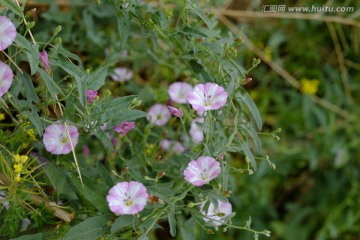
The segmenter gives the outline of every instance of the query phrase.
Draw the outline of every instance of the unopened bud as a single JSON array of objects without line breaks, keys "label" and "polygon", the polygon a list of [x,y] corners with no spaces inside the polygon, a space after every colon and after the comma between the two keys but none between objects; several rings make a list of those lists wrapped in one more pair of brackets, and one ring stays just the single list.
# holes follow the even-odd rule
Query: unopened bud
[{"label": "unopened bud", "polygon": [[144,176],[144,179],[147,180],[151,180],[153,179],[147,176]]},{"label": "unopened bud", "polygon": [[223,194],[225,197],[229,197],[231,195],[232,191],[231,190],[227,190],[223,192]]},{"label": "unopened bud", "polygon": [[210,229],[207,229],[207,234],[212,235],[215,233]]},{"label": "unopened bud", "polygon": [[197,205],[191,202],[187,204],[187,207],[192,208]]},{"label": "unopened bud", "polygon": [[36,8],[31,8],[33,9],[28,10],[25,15],[25,18],[27,18],[31,16],[32,16],[33,13],[36,12]]},{"label": "unopened bud", "polygon": [[111,96],[111,91],[108,89],[107,88],[104,92],[104,95],[107,97]]},{"label": "unopened bud", "polygon": [[63,40],[59,37],[56,37],[55,40],[55,45],[61,45],[62,41]]},{"label": "unopened bud", "polygon": [[219,154],[217,158],[218,158],[219,161],[223,161],[225,156],[224,155],[222,152],[221,154]]},{"label": "unopened bud", "polygon": [[266,230],[264,230],[264,232],[265,236],[270,237],[271,233],[270,231]]},{"label": "unopened bud", "polygon": [[158,171],[156,178],[159,179],[160,179],[165,176],[165,172],[163,171],[159,172]]},{"label": "unopened bud", "polygon": [[132,101],[131,107],[132,105],[132,107],[136,107],[140,105],[141,105],[142,101],[140,99],[136,98],[135,97]]},{"label": "unopened bud", "polygon": [[254,171],[253,173],[253,170],[249,169],[248,172],[249,175],[253,175]]},{"label": "unopened bud", "polygon": [[276,165],[273,163],[271,163],[270,166],[273,170],[276,170]]},{"label": "unopened bud", "polygon": [[63,26],[59,25],[54,29],[54,32],[53,33],[55,37],[62,29],[62,27]]}]

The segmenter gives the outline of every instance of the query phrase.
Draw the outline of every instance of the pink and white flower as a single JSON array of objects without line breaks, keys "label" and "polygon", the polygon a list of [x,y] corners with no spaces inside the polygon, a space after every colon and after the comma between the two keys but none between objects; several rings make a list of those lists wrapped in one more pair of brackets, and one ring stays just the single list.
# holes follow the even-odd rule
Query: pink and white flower
[{"label": "pink and white flower", "polygon": [[204,118],[196,118],[192,120],[190,127],[189,133],[192,139],[196,144],[200,144],[203,140],[204,138],[204,134],[203,130],[199,127],[197,123],[204,123]]},{"label": "pink and white flower", "polygon": [[171,114],[175,116],[180,118],[181,117],[183,116],[183,112],[181,108],[178,108],[180,109],[170,106],[168,106],[168,108]]},{"label": "pink and white flower", "polygon": [[204,156],[200,157],[196,160],[192,160],[184,171],[183,173],[186,181],[196,186],[201,186],[208,183],[213,179],[217,177],[221,171],[220,163],[213,158],[209,156]]},{"label": "pink and white flower", "polygon": [[87,103],[90,104],[93,102],[97,95],[97,91],[95,90],[85,90],[85,92],[87,99]]},{"label": "pink and white flower", "polygon": [[110,210],[117,215],[133,215],[138,213],[142,211],[146,205],[149,195],[146,188],[142,183],[134,181],[128,182],[120,182],[110,189],[106,199],[108,203]]},{"label": "pink and white flower", "polygon": [[0,97],[2,97],[9,89],[12,84],[13,80],[13,72],[10,67],[6,64],[2,62],[0,62]]},{"label": "pink and white flower", "polygon": [[161,148],[165,151],[175,152],[176,153],[180,154],[185,151],[185,147],[179,142],[171,140],[166,139],[162,139],[159,144]]},{"label": "pink and white flower", "polygon": [[5,16],[0,16],[0,51],[2,51],[9,47],[12,44],[16,37],[16,29],[13,23],[10,19]]},{"label": "pink and white flower", "polygon": [[218,226],[222,225],[226,223],[226,218],[230,215],[232,214],[232,207],[231,203],[218,200],[216,205],[214,202],[210,202],[209,206],[207,210],[204,209],[205,203],[200,206],[200,211],[203,216],[204,221],[206,222],[210,221],[213,226]]},{"label": "pink and white flower", "polygon": [[148,111],[147,116],[147,120],[152,123],[156,125],[161,126],[165,125],[169,120],[171,118],[171,114],[167,106],[166,106],[162,104],[154,104]]},{"label": "pink and white flower", "polygon": [[39,57],[42,64],[45,70],[46,71],[50,71],[51,69],[49,61],[48,54],[46,50],[45,50],[41,52],[40,53]]},{"label": "pink and white flower", "polygon": [[120,133],[121,136],[124,136],[131,130],[135,127],[135,123],[133,122],[121,122],[121,123],[114,127],[114,130],[119,133]]},{"label": "pink and white flower", "polygon": [[75,146],[77,145],[79,136],[78,130],[76,126],[67,125],[58,123],[60,124],[52,124],[47,127],[43,135],[43,142],[47,151],[52,152],[50,153],[58,155],[61,154],[67,154],[72,151]]},{"label": "pink and white flower", "polygon": [[168,89],[168,93],[170,97],[170,99],[174,102],[183,104],[187,103],[187,95],[190,90],[192,90],[192,86],[190,84],[183,82],[175,82],[170,85]]},{"label": "pink and white flower", "polygon": [[115,81],[118,82],[124,82],[130,80],[133,76],[133,72],[130,70],[126,68],[120,67],[114,69],[114,73],[109,76]]},{"label": "pink and white flower", "polygon": [[220,108],[225,105],[227,100],[228,94],[224,89],[224,88],[214,83],[208,83],[204,84],[199,84],[197,85],[188,93],[187,98],[188,101],[196,111],[200,111],[216,110]]}]

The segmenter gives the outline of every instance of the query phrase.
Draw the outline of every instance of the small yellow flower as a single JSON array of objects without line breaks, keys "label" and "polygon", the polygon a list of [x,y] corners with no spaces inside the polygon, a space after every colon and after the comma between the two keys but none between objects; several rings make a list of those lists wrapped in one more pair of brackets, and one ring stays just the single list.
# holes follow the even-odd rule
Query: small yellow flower
[{"label": "small yellow flower", "polygon": [[316,79],[310,80],[305,78],[300,80],[301,86],[301,91],[306,94],[311,95],[315,95],[317,93],[319,84],[320,84],[320,81]]},{"label": "small yellow flower", "polygon": [[4,120],[5,118],[5,114],[4,113],[0,113],[0,121]]},{"label": "small yellow flower", "polygon": [[16,173],[20,173],[22,171],[23,167],[23,165],[21,164],[14,164],[13,168],[14,166],[14,172]]},{"label": "small yellow flower", "polygon": [[30,140],[35,141],[36,139],[36,135],[34,129],[30,129],[28,130],[27,131],[27,136],[28,136]]},{"label": "small yellow flower", "polygon": [[20,174],[17,174],[15,177],[15,181],[18,182],[22,181],[21,180]]},{"label": "small yellow flower", "polygon": [[23,164],[28,160],[28,156],[24,155],[20,155],[16,154],[13,158],[14,158],[14,162],[21,164]]}]

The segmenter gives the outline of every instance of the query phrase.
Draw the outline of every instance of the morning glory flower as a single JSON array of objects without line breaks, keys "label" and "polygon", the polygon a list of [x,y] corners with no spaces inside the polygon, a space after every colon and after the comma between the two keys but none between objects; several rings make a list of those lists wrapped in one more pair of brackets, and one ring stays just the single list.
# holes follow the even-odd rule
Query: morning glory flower
[{"label": "morning glory flower", "polygon": [[170,85],[168,89],[168,93],[170,97],[170,99],[174,102],[183,104],[187,103],[187,95],[190,90],[192,90],[193,87],[189,84],[184,82],[175,82]]},{"label": "morning glory flower", "polygon": [[12,44],[16,37],[16,29],[13,23],[10,19],[5,16],[0,16],[0,51],[2,51],[9,47]]},{"label": "morning glory flower", "polygon": [[166,106],[162,104],[154,104],[148,111],[147,116],[147,120],[152,123],[156,125],[161,126],[165,125],[171,117],[171,114],[167,106]]},{"label": "morning glory flower", "polygon": [[175,116],[180,118],[181,117],[183,116],[183,112],[181,108],[178,108],[180,109],[170,106],[168,106],[168,108],[171,114]]},{"label": "morning glory flower", "polygon": [[224,88],[214,83],[207,83],[205,84],[199,84],[197,85],[188,93],[187,98],[188,101],[196,111],[200,111],[216,110],[220,108],[226,104],[228,94],[224,89]]},{"label": "morning glory flower", "polygon": [[221,171],[220,163],[213,158],[209,156],[204,156],[200,157],[196,160],[192,160],[184,171],[183,173],[186,181],[196,186],[201,186],[208,183],[213,179],[216,178]]},{"label": "morning glory flower", "polygon": [[41,52],[40,53],[39,55],[40,61],[42,64],[45,70],[46,72],[47,70],[47,72],[51,70],[50,64],[49,61],[48,54],[46,50],[45,50]]},{"label": "morning glory flower", "polygon": [[9,89],[12,84],[13,78],[13,72],[10,67],[6,64],[2,62],[0,62],[0,97],[2,97]]},{"label": "morning glory flower", "polygon": [[133,215],[138,213],[142,211],[147,203],[147,200],[149,196],[145,187],[142,183],[134,181],[128,182],[120,182],[110,189],[106,199],[108,203],[110,209],[114,214],[119,215]]},{"label": "morning glory flower", "polygon": [[203,130],[199,127],[197,123],[204,123],[204,118],[196,118],[192,120],[190,127],[189,133],[192,139],[196,144],[200,144],[203,140],[204,138],[204,134]]},{"label": "morning glory flower", "polygon": [[205,203],[200,206],[200,211],[203,216],[204,221],[206,222],[210,221],[213,226],[219,226],[226,223],[226,219],[231,213],[232,215],[232,207],[231,203],[218,200],[216,205],[214,202],[210,202],[209,206],[206,212],[205,208],[204,210]]},{"label": "morning glory flower", "polygon": [[78,130],[76,126],[67,125],[58,123],[60,124],[52,124],[47,127],[43,135],[43,140],[46,150],[52,153],[57,155],[62,154],[67,154],[73,150],[72,146],[75,147],[78,142],[79,135]]},{"label": "morning glory flower", "polygon": [[110,76],[114,81],[119,82],[124,82],[130,80],[133,76],[133,75],[132,71],[126,68],[120,67],[116,68],[115,67],[113,74],[110,75]]},{"label": "morning glory flower", "polygon": [[121,123],[115,126],[114,129],[116,132],[120,133],[121,136],[124,136],[131,130],[135,127],[135,123],[133,122],[121,122]]},{"label": "morning glory flower", "polygon": [[90,104],[93,102],[97,95],[97,91],[95,90],[85,90],[85,92],[87,99],[87,103]]},{"label": "morning glory flower", "polygon": [[166,139],[162,139],[159,144],[161,148],[165,151],[167,151],[174,152],[179,154],[185,151],[185,149],[183,145],[179,142],[171,140]]}]

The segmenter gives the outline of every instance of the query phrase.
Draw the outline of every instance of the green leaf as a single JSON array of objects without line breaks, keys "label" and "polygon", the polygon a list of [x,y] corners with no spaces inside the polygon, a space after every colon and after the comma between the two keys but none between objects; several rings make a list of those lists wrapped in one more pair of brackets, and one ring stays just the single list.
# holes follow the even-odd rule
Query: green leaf
[{"label": "green leaf", "polygon": [[38,103],[40,102],[40,100],[36,93],[35,88],[29,75],[25,73],[21,74],[22,73],[18,73],[17,76],[18,79],[23,83],[25,95],[30,106],[31,102]]},{"label": "green leaf", "polygon": [[245,155],[250,162],[250,164],[256,173],[257,169],[257,165],[254,157],[251,151],[250,150],[250,149],[247,142],[244,142],[242,145],[243,151]]},{"label": "green leaf", "polygon": [[30,65],[31,75],[34,75],[37,71],[39,67],[39,49],[38,51],[39,46],[37,44],[33,44],[31,47],[26,53],[28,60],[28,61]]},{"label": "green leaf", "polygon": [[107,75],[107,68],[99,68],[99,69],[89,75],[87,81],[87,89],[90,90],[98,90],[99,88],[105,84],[105,79]]},{"label": "green leaf", "polygon": [[63,94],[61,90],[57,84],[54,81],[43,69],[39,68],[38,71],[44,82],[46,87],[48,90],[53,101],[57,101],[56,95],[59,94]]},{"label": "green leaf", "polygon": [[184,33],[186,35],[198,38],[207,37],[207,34],[203,33],[205,32],[200,31],[197,29],[187,26],[186,26],[182,28],[182,33]]},{"label": "green leaf", "polygon": [[130,28],[130,22],[128,14],[127,15],[126,11],[120,11],[118,12],[119,17],[115,19],[117,19],[117,26],[120,37],[120,47],[121,49],[125,47],[126,45],[129,34]]},{"label": "green leaf", "polygon": [[17,34],[16,36],[15,43],[20,47],[24,48],[28,51],[30,52],[32,48],[32,43],[30,42],[24,37],[20,34]]},{"label": "green leaf", "polygon": [[113,150],[113,145],[109,138],[103,130],[102,131],[100,127],[96,127],[94,132],[93,132],[96,137],[101,141],[103,145],[111,151]]},{"label": "green leaf", "polygon": [[222,183],[223,189],[227,190],[228,188],[229,182],[230,170],[230,166],[227,164],[222,164],[221,175],[222,173]]},{"label": "green leaf", "polygon": [[200,6],[197,6],[193,8],[194,11],[196,15],[204,21],[209,28],[211,27],[211,23],[208,17],[206,17],[204,13],[199,7]]},{"label": "green leaf", "polygon": [[71,94],[67,99],[66,102],[66,106],[64,112],[64,118],[65,118],[71,121],[74,121],[74,117],[75,107],[74,98]]},{"label": "green leaf", "polygon": [[247,92],[246,92],[241,95],[240,93],[237,94],[237,98],[240,102],[244,103],[251,113],[254,118],[258,129],[261,130],[262,128],[262,121],[261,116],[255,104],[252,99]]},{"label": "green leaf", "polygon": [[112,114],[110,120],[111,120],[107,126],[110,128],[111,128],[120,123],[126,121],[133,121],[140,118],[145,117],[146,117],[147,113],[143,111],[137,110],[131,110],[133,109],[129,110],[122,111],[116,115]]},{"label": "green leaf", "polygon": [[252,123],[248,123],[250,124],[244,125],[240,128],[247,133],[247,140],[253,142],[255,146],[255,149],[256,153],[261,154],[262,150],[261,141],[257,133],[254,128],[253,124]]},{"label": "green leaf", "polygon": [[1,4],[2,4],[6,7],[11,11],[22,18],[24,18],[23,9],[16,4],[15,1],[11,0],[3,0]]},{"label": "green leaf", "polygon": [[96,240],[101,236],[103,235],[105,231],[104,231],[103,227],[107,222],[109,219],[109,215],[100,215],[102,216],[97,216],[89,218],[82,222],[76,225],[69,230],[62,240],[78,240],[82,239],[91,240]]},{"label": "green leaf", "polygon": [[180,231],[182,238],[180,239],[192,240],[196,240],[196,238],[194,232],[194,228],[195,222],[193,217],[191,217],[191,218],[183,222],[181,226],[180,224]]},{"label": "green leaf", "polygon": [[111,234],[113,234],[119,231],[123,228],[134,225],[133,224],[135,219],[134,216],[130,215],[121,215],[123,216],[119,216],[112,225],[111,228]]},{"label": "green leaf", "polygon": [[170,233],[174,238],[176,235],[176,225],[175,212],[176,208],[175,210],[175,205],[173,204],[171,205],[170,206],[170,212],[168,214],[168,220],[170,228]]},{"label": "green leaf", "polygon": [[77,61],[80,66],[81,66],[82,62],[80,58],[75,54],[72,53],[61,46],[57,46],[56,48],[52,48],[52,51],[50,53],[51,56],[54,56],[51,58],[55,58],[56,55],[56,58],[59,53],[65,57],[73,59]]},{"label": "green leaf", "polygon": [[110,101],[106,101],[99,103],[98,103],[96,107],[92,113],[92,116],[100,114],[105,114],[111,112],[117,112],[120,110],[127,109],[131,104],[133,100],[136,96],[134,95],[129,95],[131,96],[127,96],[114,99]]},{"label": "green leaf", "polygon": [[95,162],[96,168],[96,169],[99,173],[102,178],[103,179],[104,179],[106,184],[107,184],[108,187],[112,187],[114,185],[114,181],[112,180],[110,172],[98,161]]},{"label": "green leaf", "polygon": [[49,161],[44,165],[44,167],[43,168],[52,185],[56,191],[56,192],[60,194],[64,194],[66,196],[70,199],[77,199],[77,197],[73,190],[70,187],[67,181],[66,180],[66,173],[63,168],[57,166]]},{"label": "green leaf", "polygon": [[43,134],[44,128],[38,113],[37,112],[35,107],[33,107],[32,106],[31,111],[24,111],[23,114],[26,114],[30,122],[34,125],[37,130],[39,134],[39,136],[42,136]]},{"label": "green leaf", "polygon": [[92,204],[95,208],[101,212],[105,213],[109,212],[109,210],[106,201],[106,194],[107,186],[103,184],[96,183],[88,178],[84,176],[82,176],[84,184],[84,186],[83,186],[78,178],[71,174],[69,174],[69,178],[71,182],[76,189],[79,194],[85,199]]},{"label": "green leaf", "polygon": [[9,240],[44,240],[45,238],[44,239],[44,234],[42,233],[36,233],[38,234],[28,235],[24,235],[16,238],[12,238]]},{"label": "green leaf", "polygon": [[80,68],[71,62],[71,61],[60,55],[58,57],[58,61],[56,61],[54,65],[58,66],[68,73],[70,75],[75,79],[79,97],[80,102],[82,106],[85,106],[86,102],[85,96],[86,80],[86,75],[82,72]]}]

